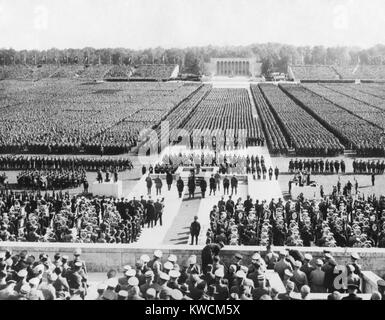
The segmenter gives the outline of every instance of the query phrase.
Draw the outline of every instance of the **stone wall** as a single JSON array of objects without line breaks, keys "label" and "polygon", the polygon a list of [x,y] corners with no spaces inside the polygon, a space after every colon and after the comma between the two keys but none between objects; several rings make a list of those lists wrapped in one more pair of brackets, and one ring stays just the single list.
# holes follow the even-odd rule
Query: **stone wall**
[{"label": "stone wall", "polygon": [[[134,265],[141,255],[146,254],[152,257],[154,250],[161,249],[165,258],[171,253],[177,255],[179,264],[186,261],[190,255],[196,254],[200,263],[200,254],[203,246],[161,246],[154,248],[145,248],[132,245],[128,245],[86,244],[48,243],[10,243],[2,242],[0,245],[0,251],[7,249],[11,249],[15,253],[25,250],[37,257],[42,252],[47,253],[51,257],[57,252],[68,255],[72,258],[74,248],[81,248],[83,253],[82,257],[87,263],[89,271],[94,272],[106,272],[113,267],[122,271],[122,266],[129,264]],[[372,271],[382,277],[385,273],[385,249],[372,248],[359,250],[359,249],[330,248],[331,253],[335,258],[338,264],[345,264],[350,261],[350,253],[357,252],[361,257],[360,263],[363,270]],[[244,257],[244,263],[248,264],[253,253],[256,252],[262,252],[266,249],[263,247],[247,247],[227,246],[221,252],[222,260],[227,264],[235,253],[241,253]],[[314,258],[321,257],[324,248],[310,247],[312,248],[294,248],[302,253],[311,253]],[[275,247],[274,251],[278,252],[283,248]]]}]

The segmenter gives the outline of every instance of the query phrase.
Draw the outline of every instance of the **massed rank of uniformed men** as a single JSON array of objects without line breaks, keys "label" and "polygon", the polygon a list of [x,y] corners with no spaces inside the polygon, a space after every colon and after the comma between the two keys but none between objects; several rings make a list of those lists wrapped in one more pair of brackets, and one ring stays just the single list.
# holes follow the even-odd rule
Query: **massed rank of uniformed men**
[{"label": "massed rank of uniformed men", "polygon": [[373,160],[368,160],[366,161],[354,159],[353,164],[353,171],[354,173],[363,174],[368,174],[372,173],[377,174],[384,174],[385,168],[385,162],[383,159],[380,163],[380,160],[375,161]]},{"label": "massed rank of uniformed men", "polygon": [[301,160],[295,159],[296,160],[290,159],[288,168],[290,173],[301,171],[306,171],[315,174],[335,174],[333,173],[340,174],[338,173],[346,174],[346,165],[344,160],[312,159],[299,159]]},{"label": "massed rank of uniformed men", "polygon": [[19,194],[7,190],[0,192],[0,240],[18,242],[52,242],[107,243],[131,243],[137,241],[145,224],[162,224],[163,206],[163,199],[154,203],[151,199],[147,200],[143,197],[139,200],[134,198],[130,200],[123,198],[119,199],[83,197],[70,197],[68,193],[57,192],[49,193],[45,191],[44,195],[40,192],[23,192]]},{"label": "massed rank of uniformed men", "polygon": [[33,189],[50,190],[54,189],[59,190],[74,188],[76,188],[83,184],[87,181],[86,174],[85,170],[62,170],[58,171],[54,170],[26,170],[19,173],[17,177],[17,183],[19,188],[26,189]]},{"label": "massed rank of uniformed men", "polygon": [[[118,271],[114,269],[108,271],[106,280],[97,285],[96,295],[91,297],[88,282],[89,276],[85,262],[81,258],[81,250],[75,249],[73,261],[67,256],[56,253],[52,260],[48,255],[43,253],[37,258],[25,251],[15,254],[8,250],[0,253],[0,300],[81,300],[85,299],[106,300],[215,300],[219,301],[230,300],[309,300],[311,293],[325,293],[325,300],[362,300],[359,294],[362,287],[361,267],[358,263],[360,256],[355,252],[351,254],[350,261],[341,261],[346,269],[347,279],[346,283],[342,282],[340,287],[336,287],[335,277],[339,274],[334,272],[337,262],[329,251],[324,251],[322,258],[314,258],[309,254],[303,254],[295,250],[282,250],[277,255],[270,246],[266,251],[253,253],[250,264],[245,263],[245,257],[238,253],[233,256],[227,264],[223,262],[220,254],[223,244],[212,243],[207,245],[202,251],[200,264],[196,255],[192,255],[185,261],[181,262],[176,255],[171,254],[165,259],[162,251],[156,249],[152,258],[144,253],[134,264],[122,266],[123,273],[120,277]],[[381,279],[377,281],[378,291],[372,293],[372,300],[385,300],[385,281]],[[285,292],[280,292],[271,281],[267,269],[278,274],[285,288]]]},{"label": "massed rank of uniformed men", "polygon": [[120,171],[131,170],[133,167],[131,160],[127,158],[119,157],[121,158],[103,157],[81,157],[59,156],[36,156],[14,155],[0,155],[0,170],[64,170],[83,169],[89,172],[95,172],[99,170],[105,171],[108,170],[110,171],[115,170]]},{"label": "massed rank of uniformed men", "polygon": [[361,248],[380,247],[385,248],[385,196],[378,199],[374,196],[353,198],[351,193],[342,194],[341,190],[335,192],[319,201],[309,201],[300,196],[296,201],[289,200],[285,202],[280,199],[268,201],[253,201],[249,195],[244,202],[241,197],[234,201],[230,195],[227,202],[224,197],[213,208],[210,213],[210,228],[207,233],[207,242],[223,242],[228,245],[262,245],[273,244],[279,246],[304,246],[309,247],[313,245],[321,247],[357,247]]},{"label": "massed rank of uniformed men", "polygon": [[226,154],[202,153],[200,154],[196,153],[184,154],[180,153],[178,154],[164,155],[162,162],[165,165],[169,165],[175,168],[180,166],[187,167],[194,167],[198,165],[204,167],[204,166],[208,167],[213,166],[219,167],[219,172],[222,174],[248,174],[258,172],[267,171],[265,163],[264,157],[259,158],[258,156],[242,156],[234,154]]}]

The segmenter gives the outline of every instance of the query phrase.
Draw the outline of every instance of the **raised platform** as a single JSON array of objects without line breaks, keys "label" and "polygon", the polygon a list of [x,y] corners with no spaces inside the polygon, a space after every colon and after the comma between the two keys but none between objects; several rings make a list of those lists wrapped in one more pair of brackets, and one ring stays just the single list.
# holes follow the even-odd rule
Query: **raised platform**
[{"label": "raised platform", "polygon": [[305,186],[301,187],[298,185],[292,185],[291,194],[292,199],[297,199],[300,194],[302,193],[304,197],[305,198],[309,200],[319,199],[320,197],[320,187],[319,185],[313,186]]},{"label": "raised platform", "polygon": [[94,182],[90,187],[90,193],[91,193],[95,196],[104,196],[108,197],[121,198],[123,195],[123,186],[122,181],[115,182],[113,182],[105,183],[107,182],[102,183]]}]

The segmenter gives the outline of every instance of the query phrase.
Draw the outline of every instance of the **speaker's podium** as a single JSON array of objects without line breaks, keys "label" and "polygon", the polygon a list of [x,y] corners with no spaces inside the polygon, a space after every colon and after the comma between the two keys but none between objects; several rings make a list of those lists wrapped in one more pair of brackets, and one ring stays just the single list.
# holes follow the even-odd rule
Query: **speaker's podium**
[{"label": "speaker's podium", "polygon": [[99,183],[96,181],[92,184],[90,192],[91,193],[95,196],[104,196],[108,197],[121,198],[123,194],[123,190],[122,181],[118,180],[120,181],[114,182],[113,181],[107,182]]}]

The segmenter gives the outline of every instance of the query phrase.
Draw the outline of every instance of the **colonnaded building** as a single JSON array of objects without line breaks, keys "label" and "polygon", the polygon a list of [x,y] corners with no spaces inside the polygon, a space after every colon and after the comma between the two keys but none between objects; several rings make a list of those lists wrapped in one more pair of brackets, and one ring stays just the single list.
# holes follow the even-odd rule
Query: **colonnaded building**
[{"label": "colonnaded building", "polygon": [[230,77],[234,76],[249,77],[260,77],[262,73],[262,62],[260,62],[258,58],[212,58],[209,63],[206,64],[206,68],[208,75],[213,76],[223,76]]}]

